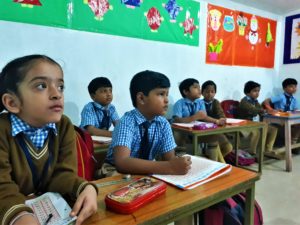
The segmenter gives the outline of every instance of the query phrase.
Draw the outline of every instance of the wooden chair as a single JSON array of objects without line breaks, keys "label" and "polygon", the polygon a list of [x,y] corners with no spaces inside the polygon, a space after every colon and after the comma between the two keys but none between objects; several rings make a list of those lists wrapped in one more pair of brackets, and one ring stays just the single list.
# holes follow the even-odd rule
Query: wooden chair
[{"label": "wooden chair", "polygon": [[226,117],[227,118],[235,118],[237,113],[237,109],[239,105],[239,101],[233,100],[224,100],[221,102],[221,106],[223,110]]}]

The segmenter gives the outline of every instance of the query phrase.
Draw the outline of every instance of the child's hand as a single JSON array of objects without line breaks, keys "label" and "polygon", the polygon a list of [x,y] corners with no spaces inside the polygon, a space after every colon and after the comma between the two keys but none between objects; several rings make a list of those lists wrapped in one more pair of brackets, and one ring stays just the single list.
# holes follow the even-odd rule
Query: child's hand
[{"label": "child's hand", "polygon": [[[13,225],[25,225],[23,224],[30,225],[40,225],[40,224],[36,218],[35,216],[28,214],[26,214],[22,216],[13,223]],[[25,212],[22,212],[19,214],[23,213]]]},{"label": "child's hand", "polygon": [[187,173],[191,168],[191,164],[192,164],[190,156],[185,156],[181,157],[174,157],[168,162],[170,162],[171,170],[171,175],[183,175]]},{"label": "child's hand", "polygon": [[226,124],[226,118],[221,118],[217,120],[217,125],[221,125],[222,126]]},{"label": "child's hand", "polygon": [[195,120],[202,120],[206,118],[207,117],[206,113],[202,111],[199,111],[194,114]]},{"label": "child's hand", "polygon": [[75,216],[77,215],[76,225],[81,225],[85,219],[89,217],[93,214],[97,212],[97,193],[95,189],[92,185],[87,185],[78,197],[75,203],[71,213],[70,216]]}]

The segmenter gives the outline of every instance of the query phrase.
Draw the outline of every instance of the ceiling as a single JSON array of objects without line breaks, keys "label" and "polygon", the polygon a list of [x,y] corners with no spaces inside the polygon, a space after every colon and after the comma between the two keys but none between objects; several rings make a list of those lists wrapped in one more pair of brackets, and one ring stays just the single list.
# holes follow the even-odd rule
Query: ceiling
[{"label": "ceiling", "polygon": [[283,15],[288,14],[293,11],[298,10],[300,9],[300,0],[231,0],[229,1],[235,2],[252,7],[263,10],[271,12],[279,15]]}]

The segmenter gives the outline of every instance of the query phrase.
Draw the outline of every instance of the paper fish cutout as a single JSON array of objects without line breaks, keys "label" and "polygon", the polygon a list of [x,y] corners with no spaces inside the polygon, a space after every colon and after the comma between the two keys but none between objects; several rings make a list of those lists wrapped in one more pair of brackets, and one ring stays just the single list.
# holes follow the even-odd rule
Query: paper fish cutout
[{"label": "paper fish cutout", "polygon": [[126,5],[126,7],[134,9],[136,7],[140,7],[140,6],[142,2],[142,0],[121,0],[121,3]]},{"label": "paper fish cutout", "polygon": [[179,6],[176,2],[176,0],[169,0],[166,4],[162,4],[162,5],[167,11],[170,17],[170,22],[174,23],[175,21],[176,23],[176,18],[181,10],[183,10],[183,8]]},{"label": "paper fish cutout", "polygon": [[162,18],[158,10],[154,7],[153,7],[151,8],[150,8],[146,14],[145,13],[147,19],[148,25],[151,29],[152,32],[157,32],[159,27],[160,27],[162,20],[163,22],[163,16]]},{"label": "paper fish cutout", "polygon": [[106,13],[110,8],[112,11],[112,7],[109,3],[108,0],[89,0],[88,3],[89,6],[95,15],[97,20],[101,20],[105,19],[103,18]]}]

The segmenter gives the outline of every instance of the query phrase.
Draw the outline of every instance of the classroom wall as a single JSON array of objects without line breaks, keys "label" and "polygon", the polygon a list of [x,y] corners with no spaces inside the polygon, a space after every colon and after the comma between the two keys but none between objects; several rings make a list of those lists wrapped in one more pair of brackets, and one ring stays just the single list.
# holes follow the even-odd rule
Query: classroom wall
[{"label": "classroom wall", "polygon": [[[206,22],[207,1],[200,1],[201,12],[200,21],[200,38],[198,47],[159,42],[93,33],[11,22],[0,21],[0,64],[1,68],[10,60],[23,55],[36,53],[49,55],[63,65],[66,86],[65,97],[65,112],[75,124],[80,124],[80,113],[83,107],[90,99],[87,89],[88,82],[96,76],[107,76],[113,83],[114,98],[113,103],[117,108],[120,115],[132,108],[129,92],[129,83],[132,76],[139,71],[147,69],[155,70],[166,74],[171,79],[171,86],[169,96],[170,112],[175,101],[181,97],[178,88],[179,82],[188,77],[194,77],[202,83],[209,79],[214,80],[218,86],[218,92],[216,97],[220,100],[227,99],[240,100],[243,96],[243,86],[246,81],[253,80],[262,84],[260,102],[274,91],[273,86],[280,87],[277,83],[282,77],[282,71],[287,69],[282,66],[282,20],[280,16],[224,0],[208,1],[210,3],[233,9],[243,10],[243,11],[276,20],[278,21],[275,65],[274,69],[250,67],[210,65],[205,64]],[[291,69],[291,73],[295,73],[296,68]]]},{"label": "classroom wall", "polygon": [[[280,58],[279,73],[280,75],[275,83],[277,86],[278,84],[278,88],[282,88],[281,83],[285,78],[293,78],[297,80],[298,82],[298,90],[295,96],[297,98],[298,102],[298,107],[300,107],[300,89],[299,91],[300,83],[300,65],[299,63],[291,64],[283,64],[283,49],[282,47],[280,55],[282,57]],[[284,34],[285,28],[285,17],[288,16],[299,14],[300,14],[300,9],[298,9],[288,14],[284,15],[282,25],[283,23],[282,28]],[[284,46],[284,37],[282,37],[281,46]]]}]

